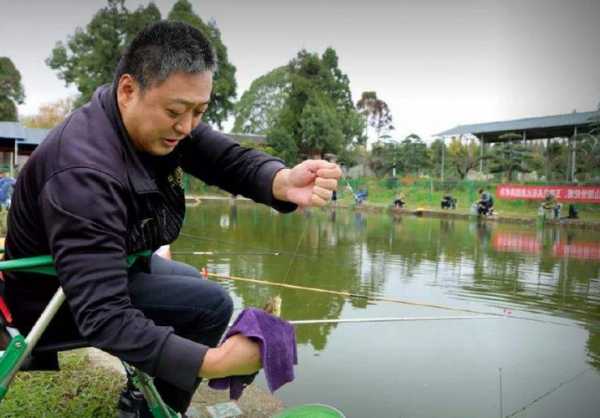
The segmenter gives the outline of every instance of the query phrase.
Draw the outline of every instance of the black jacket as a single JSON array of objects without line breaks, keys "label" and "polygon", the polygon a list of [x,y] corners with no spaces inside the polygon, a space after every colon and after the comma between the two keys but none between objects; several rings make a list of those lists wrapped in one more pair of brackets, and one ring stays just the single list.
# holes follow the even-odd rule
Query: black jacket
[{"label": "black jacket", "polygon": [[[7,273],[5,295],[18,328],[24,333],[29,330],[60,283],[63,288],[77,330],[90,344],[115,355],[147,372],[185,389],[192,386],[196,378],[198,361],[204,357],[207,347],[175,335],[171,327],[157,326],[131,305],[127,285],[126,254],[145,249],[153,250],[176,239],[180,230],[185,209],[180,171],[189,173],[208,183],[272,206],[281,211],[292,211],[296,206],[274,200],[272,193],[272,179],[283,166],[281,161],[258,151],[241,147],[234,141],[202,123],[166,157],[154,157],[136,152],[122,124],[113,88],[105,86],[97,90],[90,103],[72,113],[67,120],[52,130],[26,163],[18,178],[9,215],[5,257],[11,259],[51,253],[55,260],[59,278]],[[68,330],[63,337],[70,338]]]}]

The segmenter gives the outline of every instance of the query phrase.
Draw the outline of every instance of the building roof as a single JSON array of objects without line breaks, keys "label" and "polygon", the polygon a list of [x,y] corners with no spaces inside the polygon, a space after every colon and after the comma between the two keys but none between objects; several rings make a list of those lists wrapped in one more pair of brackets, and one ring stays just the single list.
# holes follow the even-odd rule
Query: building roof
[{"label": "building roof", "polygon": [[266,143],[266,136],[260,135],[240,133],[227,133],[229,134],[225,134],[230,137],[236,141],[240,143],[242,142],[249,141],[253,142],[257,144],[261,144]]},{"label": "building roof", "polygon": [[0,140],[16,140],[18,144],[31,145],[38,146],[46,136],[50,129],[28,128],[23,126],[17,122],[0,122]]},{"label": "building roof", "polygon": [[500,136],[507,133],[521,133],[525,132],[527,139],[536,139],[560,137],[570,137],[573,133],[576,126],[579,132],[584,132],[590,129],[590,123],[596,120],[600,120],[600,111],[592,111],[590,112],[575,112],[567,114],[502,121],[465,125],[460,125],[448,130],[436,134],[443,137],[471,134],[481,138],[483,136],[486,142],[498,141]]},{"label": "building roof", "polygon": [[[0,122],[0,142],[3,140],[16,140],[19,145],[29,145],[36,146],[40,144],[47,135],[50,130],[48,129],[28,128],[23,126],[17,122]],[[230,133],[225,135],[227,135],[239,142],[250,141],[258,144],[266,143],[266,137],[259,135],[235,133]]]}]

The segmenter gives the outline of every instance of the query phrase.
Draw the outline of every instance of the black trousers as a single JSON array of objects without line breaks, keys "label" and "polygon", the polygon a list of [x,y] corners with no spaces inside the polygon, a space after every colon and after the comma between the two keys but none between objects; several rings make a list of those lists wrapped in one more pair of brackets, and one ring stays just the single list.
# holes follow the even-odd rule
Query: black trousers
[{"label": "black trousers", "polygon": [[[153,255],[150,261],[150,271],[146,272],[133,268],[129,274],[129,287],[132,304],[158,325],[165,325],[173,327],[176,334],[202,344],[214,347],[218,344],[230,320],[234,307],[230,296],[219,284],[204,279],[196,269],[186,264]],[[193,393],[184,391],[159,379],[155,379],[155,384],[164,401],[177,412],[185,413],[191,401]],[[196,382],[197,387],[201,379]]]},{"label": "black trousers", "polygon": [[[173,327],[176,334],[202,344],[213,347],[218,344],[230,320],[234,307],[230,296],[219,284],[204,279],[195,268],[180,262],[168,260],[153,254],[147,266],[133,266],[128,273],[130,295],[132,304],[158,325]],[[49,347],[64,346],[65,343],[78,342],[79,346],[86,346],[85,341],[78,331],[67,304],[63,304],[38,344],[38,348],[44,346]],[[176,411],[184,413],[188,407],[195,390],[188,392],[173,386],[159,379],[155,379],[155,384],[164,401]],[[27,368],[35,370],[58,370],[58,359],[56,351],[35,352]],[[10,307],[16,318],[38,318],[39,302],[34,300],[35,312],[27,312],[27,304],[22,302]],[[34,323],[23,321],[15,325],[26,335]],[[11,300],[24,301],[28,300],[29,294],[13,294]],[[49,284],[47,277],[42,276],[35,283],[36,287]],[[199,370],[189,370],[182,373],[193,373],[196,377]],[[196,386],[201,382],[198,378]],[[49,291],[54,292],[54,288]]]}]

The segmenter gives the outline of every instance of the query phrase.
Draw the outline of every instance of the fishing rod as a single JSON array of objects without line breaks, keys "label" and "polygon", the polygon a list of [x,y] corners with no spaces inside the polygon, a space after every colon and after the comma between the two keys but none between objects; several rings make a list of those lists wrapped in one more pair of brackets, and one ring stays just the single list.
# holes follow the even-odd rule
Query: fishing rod
[{"label": "fishing rod", "polygon": [[[229,252],[207,251],[172,251],[171,255],[200,256],[207,256],[224,257],[236,255],[245,256],[269,256],[294,255],[297,257],[303,257],[307,258],[314,257],[318,257],[318,254],[312,255],[295,252],[284,251],[244,252]],[[536,282],[528,281],[519,281],[519,284],[524,287],[536,287],[540,285]],[[220,240],[207,239],[205,240],[234,244],[236,243]],[[191,238],[204,239],[204,238],[182,233],[181,235],[186,235]],[[345,263],[339,262],[328,263],[331,265],[345,265]],[[348,245],[353,245],[353,243],[349,243]]]},{"label": "fishing rod", "polygon": [[[354,323],[394,322],[402,322],[425,321],[457,320],[497,319],[500,317],[486,315],[480,316],[468,316],[465,315],[461,316],[442,316],[434,317],[430,316],[424,317],[387,317],[365,318],[328,319],[304,320],[293,320],[285,321],[293,325],[312,325],[331,324]],[[230,327],[233,323],[232,321],[229,325]]]},{"label": "fishing rod", "polygon": [[342,178],[346,183],[347,186],[353,195],[355,201],[358,200],[357,194],[354,191],[343,170],[342,171]]},{"label": "fishing rod", "polygon": [[240,255],[263,255],[278,256],[282,254],[279,252],[226,252],[204,251],[175,251],[170,254],[177,255],[188,255],[211,256],[219,256]]},{"label": "fishing rod", "polygon": [[354,323],[390,322],[417,321],[455,320],[493,319],[499,319],[499,317],[485,315],[480,316],[448,316],[430,317],[432,316],[424,317],[387,317],[365,318],[330,319],[304,320],[294,320],[286,321],[291,324],[296,325],[327,324]]},{"label": "fishing rod", "polygon": [[414,306],[425,307],[445,310],[449,311],[466,313],[522,320],[547,324],[551,324],[570,327],[577,327],[576,325],[568,323],[513,315],[508,313],[485,312],[472,309],[460,308],[456,308],[444,305],[411,301],[381,296],[372,296],[344,291],[339,291],[275,282],[271,282],[262,280],[211,273],[204,267],[201,273],[206,278],[211,277],[218,280],[228,280],[246,282],[286,288],[330,294],[352,298],[357,298],[366,299],[372,301],[378,301],[396,303]]},{"label": "fishing rod", "polygon": [[[221,240],[212,238],[208,238],[186,233],[181,233],[180,236],[183,237],[198,240],[212,242],[216,242],[220,243],[225,244],[239,245],[241,243],[237,241],[233,241]],[[277,251],[271,251],[277,255],[294,255],[301,257],[318,257],[318,255],[302,254],[298,254],[294,252],[282,250]],[[271,253],[269,249],[260,248],[252,247],[245,247],[252,250],[263,251]],[[205,255],[213,255],[211,254],[202,254]],[[194,254],[197,255],[202,255],[200,254]]]}]

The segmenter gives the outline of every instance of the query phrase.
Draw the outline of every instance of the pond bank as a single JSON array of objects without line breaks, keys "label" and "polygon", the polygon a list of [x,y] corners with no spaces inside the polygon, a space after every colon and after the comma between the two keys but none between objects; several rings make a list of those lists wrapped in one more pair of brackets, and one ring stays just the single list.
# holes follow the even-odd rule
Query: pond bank
[{"label": "pond bank", "polygon": [[[242,413],[241,417],[254,418],[267,418],[282,410],[284,406],[282,401],[256,385],[252,384],[247,387],[239,401],[236,402]],[[212,418],[207,408],[222,403],[229,402],[229,391],[220,391],[209,388],[205,379],[195,392],[188,416],[196,418]],[[119,360],[115,357],[95,348],[87,348],[87,354],[90,361],[93,365],[119,373],[124,377],[124,370]]]},{"label": "pond bank", "polygon": [[400,215],[404,214],[408,215],[439,218],[454,219],[473,220],[477,219],[487,222],[491,222],[534,225],[535,224],[555,226],[570,228],[600,230],[600,221],[593,220],[571,219],[564,218],[560,219],[548,219],[542,220],[537,217],[532,217],[524,216],[520,217],[516,216],[504,216],[501,214],[490,216],[479,216],[468,213],[452,210],[435,210],[423,208],[411,209],[399,209],[366,204],[361,207],[343,206],[336,206],[363,211],[378,213],[388,212],[394,215]]},{"label": "pond bank", "polygon": [[[473,220],[478,218],[478,215],[473,215],[467,212],[454,210],[437,210],[426,208],[420,208],[414,209],[406,208],[398,209],[388,206],[365,203],[359,206],[337,203],[335,206],[331,204],[330,208],[349,209],[362,212],[377,213],[389,213],[393,215],[407,215],[448,219],[454,219]],[[480,221],[491,222],[533,225],[537,223],[552,226],[556,226],[568,228],[600,230],[600,221],[596,220],[572,219],[563,218],[556,220],[552,219],[548,219],[541,221],[538,217],[526,216],[508,216],[500,214],[488,217],[479,217]],[[186,197],[186,204],[193,206],[200,204],[204,200],[239,200],[250,201],[246,198],[240,197],[233,199],[228,196],[220,196],[212,195],[208,196],[200,195],[190,195]]]}]

